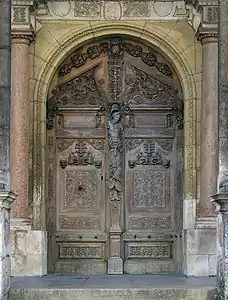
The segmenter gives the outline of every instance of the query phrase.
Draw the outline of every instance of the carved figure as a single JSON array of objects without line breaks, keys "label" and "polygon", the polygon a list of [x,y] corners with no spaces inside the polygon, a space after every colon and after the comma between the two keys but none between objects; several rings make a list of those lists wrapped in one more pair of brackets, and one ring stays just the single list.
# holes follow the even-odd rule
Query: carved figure
[{"label": "carved figure", "polygon": [[119,105],[117,103],[113,103],[111,107],[110,114],[110,118],[108,122],[108,129],[109,135],[111,139],[109,143],[110,145],[111,147],[112,145],[112,143],[117,144],[120,137],[121,130],[122,132],[123,130],[123,125],[121,119],[121,113]]}]

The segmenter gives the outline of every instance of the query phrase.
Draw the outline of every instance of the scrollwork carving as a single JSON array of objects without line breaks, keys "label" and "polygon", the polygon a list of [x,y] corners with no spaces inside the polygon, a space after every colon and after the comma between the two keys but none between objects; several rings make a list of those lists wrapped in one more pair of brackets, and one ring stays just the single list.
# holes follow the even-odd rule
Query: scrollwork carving
[{"label": "scrollwork carving", "polygon": [[80,48],[76,50],[66,62],[62,65],[61,66],[58,73],[59,77],[62,77],[69,73],[70,73],[73,68],[78,68],[84,65],[88,59],[92,60],[98,57],[103,53],[107,52],[108,47],[108,43],[106,42],[104,43],[99,44],[101,45],[94,45],[90,47],[87,48],[86,52],[83,52],[83,47]]},{"label": "scrollwork carving", "polygon": [[78,142],[74,144],[74,147],[72,147],[72,150],[67,159],[61,159],[60,161],[60,165],[63,169],[66,168],[67,165],[73,165],[77,166],[82,165],[95,165],[96,168],[101,168],[102,164],[102,160],[101,159],[97,159],[92,151],[88,149],[87,144],[84,142]]},{"label": "scrollwork carving", "polygon": [[163,159],[162,155],[154,142],[144,142],[137,152],[136,153],[136,157],[128,160],[128,164],[130,168],[134,168],[137,165],[158,165],[166,167],[164,168],[169,168],[170,166],[170,160],[164,159]]},{"label": "scrollwork carving", "polygon": [[172,77],[173,72],[172,71],[168,64],[159,61],[156,51],[148,47],[148,52],[144,51],[142,47],[138,45],[133,44],[129,42],[123,42],[120,37],[114,37],[108,41],[88,47],[85,51],[82,47],[76,50],[61,66],[59,70],[59,77],[65,76],[66,74],[70,73],[73,68],[78,68],[84,65],[88,59],[92,60],[99,57],[103,53],[108,53],[110,59],[122,59],[124,52],[125,52],[134,57],[140,57],[145,64],[156,67],[158,71],[165,75],[165,76]]},{"label": "scrollwork carving", "polygon": [[58,114],[60,114],[58,110],[60,106],[61,107],[67,106],[84,104],[89,105],[98,105],[102,106],[103,100],[102,94],[98,87],[98,86],[94,77],[97,67],[94,68],[87,71],[81,75],[66,83],[56,88],[52,92],[53,96],[47,101],[47,120],[46,122],[48,131],[54,127],[54,123],[53,118]]}]

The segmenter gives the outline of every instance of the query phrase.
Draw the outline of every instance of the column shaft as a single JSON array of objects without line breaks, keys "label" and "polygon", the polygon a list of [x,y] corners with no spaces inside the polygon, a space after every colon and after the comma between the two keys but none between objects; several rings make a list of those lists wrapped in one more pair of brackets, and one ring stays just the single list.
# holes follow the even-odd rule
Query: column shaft
[{"label": "column shaft", "polygon": [[5,189],[9,190],[10,186],[9,175],[9,159],[10,137],[10,66],[11,44],[11,32],[10,34],[11,26],[11,1],[7,0],[2,0],[1,3],[0,33],[0,189]]},{"label": "column shaft", "polygon": [[201,113],[201,145],[200,152],[201,150],[200,167],[200,216],[203,217],[211,216],[215,215],[215,208],[211,201],[210,197],[216,193],[217,179],[215,175],[217,168],[217,149],[218,145],[217,138],[218,132],[217,128],[218,120],[217,114],[218,106],[218,76],[217,72],[218,66],[218,49],[217,36],[210,36],[208,35],[201,38],[203,50],[202,79],[202,90]]},{"label": "column shaft", "polygon": [[218,119],[219,125],[219,169],[218,188],[220,193],[228,193],[228,124],[227,126],[228,120],[228,17],[228,4],[227,0],[219,0],[219,16],[220,14],[219,23],[219,106],[218,110],[219,120]]},{"label": "column shaft", "polygon": [[11,183],[13,189],[18,196],[12,207],[12,213],[13,217],[28,218],[28,186],[29,140],[29,126],[28,122],[29,102],[28,98],[29,96],[29,39],[15,38],[12,41],[12,92],[11,123]]}]

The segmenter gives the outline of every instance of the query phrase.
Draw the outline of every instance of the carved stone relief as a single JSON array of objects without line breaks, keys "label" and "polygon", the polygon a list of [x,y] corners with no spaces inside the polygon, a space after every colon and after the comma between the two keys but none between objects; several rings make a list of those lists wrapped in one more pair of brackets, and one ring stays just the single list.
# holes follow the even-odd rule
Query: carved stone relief
[{"label": "carved stone relief", "polygon": [[207,6],[204,8],[203,15],[203,21],[206,23],[213,24],[217,24],[218,22],[218,6]]},{"label": "carved stone relief", "polygon": [[[38,17],[43,19],[52,17],[57,19],[62,18],[76,19],[83,20],[81,19],[89,20],[87,19],[98,20],[119,20],[136,19],[157,20],[161,18],[165,20],[170,19],[184,19],[190,15],[189,8],[186,8],[186,5],[184,1],[157,1],[154,3],[150,1],[131,1],[127,0],[117,1],[118,0],[108,1],[100,0],[102,1],[65,1],[49,1],[48,6],[49,10],[45,10],[43,5],[38,6],[37,13]],[[70,3],[71,7],[68,7]],[[60,9],[62,6],[62,12]]]},{"label": "carved stone relief", "polygon": [[120,1],[105,1],[103,4],[103,13],[104,19],[109,20],[120,20],[122,15],[122,7]]},{"label": "carved stone relief", "polygon": [[101,15],[101,2],[99,1],[76,1],[75,4],[74,9],[74,13],[75,17],[88,17],[93,18],[102,16]]},{"label": "carved stone relief", "polygon": [[149,17],[150,15],[150,2],[148,1],[123,1],[123,16],[126,17]]},{"label": "carved stone relief", "polygon": [[27,17],[27,13],[26,8],[22,7],[14,7],[13,10],[13,23],[22,23],[26,22]]}]

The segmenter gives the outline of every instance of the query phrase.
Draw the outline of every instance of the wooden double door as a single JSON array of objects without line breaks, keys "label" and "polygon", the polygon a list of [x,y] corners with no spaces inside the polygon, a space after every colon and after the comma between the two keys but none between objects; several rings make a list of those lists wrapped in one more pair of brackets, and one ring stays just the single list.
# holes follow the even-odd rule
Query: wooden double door
[{"label": "wooden double door", "polygon": [[182,147],[182,113],[181,90],[177,77],[165,60],[158,52],[144,45],[118,37],[114,37],[79,48],[67,58],[59,68],[56,87],[51,93],[47,105],[47,159],[48,163],[47,176],[47,199],[46,203],[48,240],[48,261],[50,273],[86,275],[97,274],[120,274],[121,272],[129,274],[156,274],[179,273],[181,266],[182,194],[183,174]]}]

